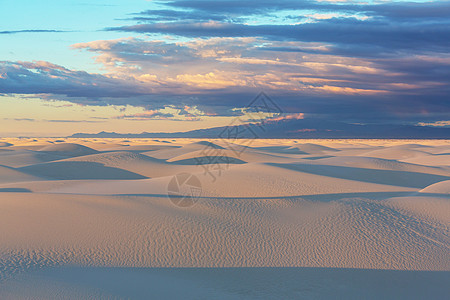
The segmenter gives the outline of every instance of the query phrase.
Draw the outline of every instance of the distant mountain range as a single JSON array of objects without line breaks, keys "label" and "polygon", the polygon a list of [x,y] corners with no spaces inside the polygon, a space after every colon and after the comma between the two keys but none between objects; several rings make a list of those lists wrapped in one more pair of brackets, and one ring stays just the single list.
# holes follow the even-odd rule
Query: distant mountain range
[{"label": "distant mountain range", "polygon": [[69,137],[74,138],[266,138],[270,139],[279,138],[306,139],[358,138],[385,139],[450,139],[450,128],[446,127],[416,126],[412,125],[372,124],[352,124],[340,122],[334,122],[322,120],[319,122],[314,119],[301,119],[299,120],[284,120],[276,122],[267,122],[260,124],[251,124],[232,126],[217,127],[183,132],[175,132],[171,133],[163,132],[152,133],[148,132],[144,132],[137,134],[129,133],[125,134],[103,131],[95,134],[83,133],[76,133]]}]

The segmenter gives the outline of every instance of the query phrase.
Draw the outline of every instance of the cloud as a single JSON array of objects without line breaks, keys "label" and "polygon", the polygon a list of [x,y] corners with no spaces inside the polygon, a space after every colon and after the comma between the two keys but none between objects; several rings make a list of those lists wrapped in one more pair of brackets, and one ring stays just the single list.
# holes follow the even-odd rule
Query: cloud
[{"label": "cloud", "polygon": [[301,129],[293,131],[294,132],[300,133],[301,132],[313,132],[317,131],[317,129],[305,128],[306,129]]},{"label": "cloud", "polygon": [[229,19],[225,15],[217,14],[206,14],[202,12],[198,11],[179,10],[163,9],[158,10],[148,10],[138,13],[133,14],[132,13],[133,17],[127,19],[141,22],[159,21],[157,22],[166,21],[177,21],[181,19],[186,20],[201,20],[205,21],[209,20],[222,21]]},{"label": "cloud", "polygon": [[429,123],[423,122],[419,122],[418,124],[419,126],[423,126],[440,127],[450,127],[450,121],[438,121]]},{"label": "cloud", "polygon": [[[441,46],[448,46],[449,41],[441,37],[449,34],[450,3],[437,1],[425,3],[384,3],[380,4],[328,3],[309,1],[272,0],[266,1],[248,1],[244,2],[232,0],[224,1],[169,1],[165,3],[166,9],[145,11],[138,14],[142,16],[152,16],[148,19],[141,19],[140,24],[115,27],[106,29],[114,31],[127,31],[143,33],[155,33],[174,34],[189,37],[233,37],[254,36],[267,37],[271,39],[305,41],[330,42],[344,44],[350,44],[361,43],[406,49],[412,46],[420,47],[423,40],[427,41],[427,48],[433,42]],[[309,17],[314,16],[337,16],[333,18],[313,18],[316,22],[308,22]],[[252,25],[256,19],[260,25]],[[297,20],[301,23],[291,22]],[[273,25],[274,21],[279,24]]]},{"label": "cloud", "polygon": [[277,47],[326,51],[329,47],[321,43],[289,42],[279,42],[253,38],[211,38],[172,43],[145,39],[129,38],[76,44],[72,48],[94,52],[97,62],[102,64],[107,73],[93,74],[72,70],[46,62],[4,62],[0,73],[4,74],[0,80],[0,92],[25,94],[38,93],[60,95],[73,102],[88,104],[127,104],[141,106],[151,109],[159,109],[169,105],[182,106],[196,106],[218,116],[232,115],[231,108],[244,107],[260,90],[265,90],[292,113],[299,110],[312,114],[346,114],[353,119],[380,118],[393,114],[416,113],[426,109],[430,115],[449,108],[445,98],[449,86],[446,82],[449,72],[450,59],[428,55],[400,56],[372,59],[325,54],[270,50],[261,51],[261,47]]},{"label": "cloud", "polygon": [[[290,13],[288,16],[294,18],[296,12],[311,11],[349,13],[357,13],[363,15],[375,16],[384,18],[409,20],[414,19],[447,18],[450,10],[450,3],[442,1],[435,1],[422,3],[418,2],[394,3],[382,3],[372,4],[361,2],[360,3],[341,1],[335,1],[340,3],[329,3],[334,1],[322,2],[307,0],[270,0],[250,1],[230,0],[206,1],[198,0],[194,1],[188,0],[175,0],[166,2],[167,6],[177,10],[182,10],[200,13],[201,12],[216,15],[242,16],[243,15],[268,15],[274,12],[286,11]],[[153,11],[152,14],[158,15],[157,11]]]},{"label": "cloud", "polygon": [[143,33],[171,34],[191,38],[226,37],[257,37],[266,38],[270,40],[283,41],[319,42],[334,44],[337,49],[346,45],[362,45],[394,50],[423,50],[432,48],[443,51],[450,46],[450,40],[442,37],[450,37],[450,22],[443,22],[438,24],[406,23],[392,23],[378,20],[367,21],[349,18],[333,18],[321,20],[317,22],[291,25],[252,25],[213,21],[203,22],[173,22],[144,24],[107,28],[108,31],[117,31]]},{"label": "cloud", "polygon": [[226,116],[237,114],[235,108],[243,108],[263,89],[288,113],[295,114],[301,111],[307,116],[319,118],[339,118],[354,122],[433,122],[442,120],[442,113],[450,110],[448,99],[450,90],[450,4],[445,2],[360,4],[288,0],[234,1],[230,0],[204,1],[173,0],[159,3],[160,9],[149,10],[130,15],[125,25],[107,29],[141,36],[110,40],[100,40],[74,44],[73,49],[93,53],[95,61],[103,69],[101,74],[73,70],[47,62],[0,62],[0,93],[39,94],[43,97],[58,98],[85,104],[116,104],[142,106],[148,111],[156,111],[142,115],[121,115],[122,119],[184,119],[176,114],[160,111],[165,107],[177,107],[186,118],[200,116],[192,112],[182,112],[183,107],[194,107],[211,115]]},{"label": "cloud", "polygon": [[2,118],[5,120],[23,121],[32,122],[37,122],[41,121],[43,122],[62,123],[97,123],[104,122],[106,121],[101,121],[85,120],[81,120],[61,119],[40,119],[40,120],[32,118],[12,118],[14,119],[8,118]]},{"label": "cloud", "polygon": [[59,123],[101,123],[106,121],[102,121],[84,120],[79,120],[61,119],[53,119],[49,120],[42,120],[46,122]]},{"label": "cloud", "polygon": [[273,118],[269,118],[265,121],[270,122],[277,122],[287,120],[295,120],[304,119],[305,115],[304,113],[295,113],[293,114],[289,114],[278,116]]},{"label": "cloud", "polygon": [[87,72],[70,70],[58,65],[43,61],[29,62],[14,62],[0,61],[0,74],[2,74],[0,81],[0,92],[5,93],[32,94],[49,94],[64,95],[68,97],[123,97],[137,95],[148,94],[150,89],[139,85],[130,80],[123,79],[106,76],[99,74],[92,74]]},{"label": "cloud", "polygon": [[8,118],[4,118],[4,120],[8,120],[21,121],[25,121],[32,122],[36,121],[35,119],[31,118],[16,118],[12,119]]},{"label": "cloud", "polygon": [[[121,119],[138,121],[155,120],[160,120],[183,121],[201,121],[202,119],[201,117],[206,114],[202,112],[195,108],[191,108],[186,106],[182,109],[177,109],[174,107],[165,108],[165,112],[161,110],[148,110],[144,112],[140,113],[128,114],[124,114],[114,117],[114,119]],[[167,113],[167,110],[172,111]]]},{"label": "cloud", "polygon": [[14,30],[0,31],[0,34],[11,34],[28,33],[57,33],[70,32],[72,31],[56,30],[39,30],[33,29],[31,30]]},{"label": "cloud", "polygon": [[151,110],[143,113],[128,114],[124,114],[114,117],[116,119],[138,120],[146,120],[153,119],[166,120],[174,117],[174,115],[170,113],[163,113],[159,111],[155,110]]},{"label": "cloud", "polygon": [[[440,89],[450,74],[448,67],[450,60],[438,59],[430,54],[426,55],[410,55],[406,54],[385,58],[372,58],[350,57],[326,53],[330,47],[320,43],[290,42],[279,42],[253,38],[210,38],[206,40],[201,39],[185,42],[171,43],[132,38],[108,41],[98,41],[73,45],[77,49],[85,49],[97,54],[96,60],[114,73],[123,73],[160,91],[170,89],[171,92],[189,93],[213,89],[235,88],[246,89],[254,87],[293,91],[300,91],[305,93],[320,92],[331,94],[367,94],[415,92],[425,89]],[[316,50],[317,53],[300,53],[284,49],[309,49],[309,52]]]},{"label": "cloud", "polygon": [[244,81],[239,79],[238,76],[231,76],[231,74],[223,73],[223,74],[211,72],[204,74],[183,74],[177,75],[174,80],[175,82],[192,86],[205,89],[215,89],[228,88],[234,86],[244,85],[247,83]]}]

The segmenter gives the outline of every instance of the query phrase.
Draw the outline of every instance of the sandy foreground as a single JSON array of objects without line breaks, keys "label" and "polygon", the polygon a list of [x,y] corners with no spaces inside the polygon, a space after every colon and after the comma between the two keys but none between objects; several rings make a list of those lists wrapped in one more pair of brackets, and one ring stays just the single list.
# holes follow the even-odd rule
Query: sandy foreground
[{"label": "sandy foreground", "polygon": [[450,294],[450,140],[224,140],[168,139],[42,139],[0,139],[0,299],[320,299],[335,298],[350,299],[443,299]]}]

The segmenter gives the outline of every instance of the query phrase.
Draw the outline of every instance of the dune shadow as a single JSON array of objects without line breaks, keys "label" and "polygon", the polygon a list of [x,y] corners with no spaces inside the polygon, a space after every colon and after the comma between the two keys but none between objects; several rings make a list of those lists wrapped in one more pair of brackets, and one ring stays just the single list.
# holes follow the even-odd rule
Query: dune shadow
[{"label": "dune shadow", "polygon": [[[57,267],[33,272],[32,276],[23,278],[25,286],[36,280],[41,283],[40,293],[45,293],[46,285],[51,292],[56,286],[60,292],[75,287],[78,292],[95,290],[103,296],[111,296],[129,299],[147,299],[151,296],[160,299],[445,299],[450,292],[450,271],[408,271],[340,268],[284,267],[178,268],[154,268],[90,267]],[[20,290],[19,283],[16,293],[22,296],[26,289]]]},{"label": "dune shadow", "polygon": [[246,162],[237,158],[225,156],[203,156],[201,157],[197,157],[186,159],[179,160],[170,162],[173,164],[180,165],[199,165],[220,164],[244,164],[248,162]]},{"label": "dune shadow", "polygon": [[154,145],[142,147],[138,146],[128,145],[122,145],[121,147],[117,148],[113,148],[106,150],[102,150],[101,154],[102,153],[119,152],[128,152],[132,153],[141,154],[147,152],[156,152],[162,150],[167,150],[181,148],[181,146],[169,145]]},{"label": "dune shadow", "polygon": [[139,174],[125,170],[117,168],[104,166],[103,164],[95,162],[73,161],[61,161],[59,162],[52,162],[39,164],[18,168],[21,171],[32,175],[60,180],[76,180],[99,179],[119,179],[123,180],[130,179],[145,179],[149,178]]},{"label": "dune shadow", "polygon": [[24,193],[31,193],[32,191],[28,189],[24,188],[0,188],[0,193],[3,192],[7,192]]},{"label": "dune shadow", "polygon": [[292,148],[291,146],[267,146],[265,147],[253,147],[253,149],[264,151],[281,154],[309,154],[309,153],[302,151],[296,148]]},{"label": "dune shadow", "polygon": [[323,156],[309,157],[302,157],[302,159],[313,160],[317,160],[322,159],[335,157],[336,156],[325,155],[327,156]]},{"label": "dune shadow", "polygon": [[209,141],[200,141],[196,142],[190,144],[192,145],[198,145],[205,146],[209,148],[220,149],[225,149],[225,148],[221,146],[216,144]]},{"label": "dune shadow", "polygon": [[[381,200],[397,197],[417,196],[430,197],[446,197],[446,194],[417,192],[357,192],[353,193],[335,193],[325,194],[305,195],[283,196],[278,196],[242,197],[238,196],[230,197],[198,196],[196,199],[210,201],[233,200],[277,200],[281,199],[286,200],[297,201],[301,200],[327,202],[354,198],[362,199]],[[128,196],[154,198],[165,198],[169,196],[166,194],[128,194],[114,194],[114,196]],[[171,197],[177,197],[184,198],[186,195],[171,195]]]},{"label": "dune shadow", "polygon": [[292,170],[318,175],[337,178],[364,182],[413,188],[423,188],[434,183],[450,179],[450,177],[446,176],[406,171],[386,170],[361,168],[340,166],[320,165],[301,164],[297,163],[293,164],[268,163],[266,164]]}]

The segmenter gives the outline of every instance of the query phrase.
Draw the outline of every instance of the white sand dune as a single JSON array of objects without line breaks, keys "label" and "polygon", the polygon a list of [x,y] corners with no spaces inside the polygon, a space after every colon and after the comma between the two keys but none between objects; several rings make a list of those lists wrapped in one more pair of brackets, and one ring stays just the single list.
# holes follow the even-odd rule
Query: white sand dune
[{"label": "white sand dune", "polygon": [[62,159],[67,157],[57,154],[49,153],[45,153],[37,151],[23,150],[10,150],[8,151],[0,151],[0,164],[11,167],[20,167],[37,164],[38,163],[53,161]]},{"label": "white sand dune", "polygon": [[438,145],[440,146],[431,147],[427,149],[428,154],[429,153],[436,154],[450,154],[450,146],[446,145]]},{"label": "white sand dune", "polygon": [[0,165],[0,183],[10,183],[28,181],[33,181],[43,179],[38,177],[27,174],[19,171],[13,168]]},{"label": "white sand dune", "polygon": [[[259,140],[249,141],[193,140],[160,140],[66,139],[64,143],[49,139],[2,139],[0,143],[10,143],[0,153],[0,299],[143,299],[154,293],[161,299],[302,299],[356,298],[361,299],[444,299],[450,291],[450,168],[444,163],[437,164],[434,158],[447,156],[450,141],[340,140],[327,141]],[[201,194],[196,194],[195,206],[179,207],[167,197],[168,189],[179,172],[195,175],[201,184]],[[223,155],[236,161],[216,160],[214,164],[206,160],[205,147],[217,156]],[[180,188],[180,197],[191,197],[192,190]]]},{"label": "white sand dune", "polygon": [[304,152],[311,154],[333,151],[338,151],[340,150],[327,146],[310,143],[305,143],[303,144],[299,144],[295,147],[297,148]]},{"label": "white sand dune", "polygon": [[425,152],[420,150],[414,149],[410,149],[402,147],[397,147],[393,146],[395,147],[388,147],[371,151],[367,152],[364,153],[363,156],[378,158],[385,159],[403,159],[414,158],[427,153]]},{"label": "white sand dune", "polygon": [[141,175],[145,177],[151,178],[176,175],[178,173],[187,172],[191,173],[200,170],[193,162],[190,167],[188,163],[186,166],[175,165],[161,159],[157,159],[150,156],[128,151],[121,151],[119,152],[109,152],[72,158],[61,160],[61,162],[86,162],[100,164],[106,167],[115,168]]},{"label": "white sand dune", "polygon": [[[448,232],[448,224],[450,224],[450,214],[448,213],[450,210],[450,203],[445,195],[421,196],[419,193],[417,196],[397,197],[386,200],[386,204],[397,210],[399,210],[404,214],[410,215],[423,222],[430,222],[436,224],[442,224],[447,227],[440,228],[444,230],[442,232]],[[448,235],[446,239],[448,242]]]},{"label": "white sand dune", "polygon": [[147,177],[122,169],[104,166],[103,164],[94,162],[87,162],[79,161],[75,162],[71,161],[56,161],[58,162],[43,163],[19,168],[20,171],[37,176],[45,177],[53,179],[75,180],[78,179],[142,179]]},{"label": "white sand dune", "polygon": [[70,143],[60,143],[62,144],[58,144],[46,146],[38,150],[40,151],[50,153],[59,154],[65,156],[80,156],[93,154],[98,153],[97,151],[88,147],[82,145]]},{"label": "white sand dune", "polygon": [[[379,173],[375,170],[371,171],[355,169],[345,176],[348,178],[340,178],[341,174],[321,168],[311,170],[304,168],[305,172],[291,164],[247,164],[233,166],[219,171],[212,171],[210,175],[204,173],[201,166],[191,166],[193,172],[202,182],[202,191],[204,196],[211,197],[239,197],[243,198],[254,197],[291,197],[296,196],[346,193],[401,192],[414,192],[423,186],[413,187],[414,182],[410,183],[403,173],[399,174],[382,173],[387,178],[379,178]],[[166,193],[168,184],[173,176],[166,176],[152,179],[126,180],[98,180],[92,181],[78,180],[62,185],[58,182],[40,182],[29,186],[32,190],[51,193],[89,194],[102,195],[162,195]],[[422,179],[430,182],[434,179],[448,178],[440,176],[413,173],[408,176],[416,181]],[[330,176],[311,173],[315,171],[319,173],[329,171]],[[15,186],[25,188],[27,183]],[[399,185],[393,185],[393,180],[397,180]]]},{"label": "white sand dune", "polygon": [[430,166],[442,166],[449,167],[450,165],[450,154],[436,154],[434,155],[430,155],[427,157],[420,156],[406,159],[402,160],[403,162],[407,162],[409,163],[425,165]]},{"label": "white sand dune", "polygon": [[450,180],[445,180],[447,181],[443,181],[432,184],[426,187],[419,192],[425,193],[429,193],[446,194],[450,194]]},{"label": "white sand dune", "polygon": [[165,197],[113,197],[22,193],[24,194],[3,193],[0,227],[10,226],[10,231],[2,233],[2,253],[5,276],[19,268],[72,264],[87,266],[174,267],[288,266],[358,268],[416,270],[448,270],[448,237],[440,229],[447,224],[440,222],[424,222],[409,214],[403,214],[389,205],[357,197],[328,202],[294,199],[204,199],[187,211],[176,207]]},{"label": "white sand dune", "polygon": [[215,144],[211,142],[199,141],[201,142],[196,142],[192,143],[184,144],[177,146],[166,147],[157,151],[153,151],[149,152],[143,154],[149,155],[155,158],[167,160],[184,154],[190,153],[194,151],[202,151],[208,149],[210,144],[214,149],[222,149],[222,147]]},{"label": "white sand dune", "polygon": [[[257,151],[250,149],[244,151],[235,149],[233,150],[226,149],[222,149],[218,151],[207,149],[201,149],[203,150],[198,150],[176,156],[167,160],[168,162],[172,162],[177,164],[184,161],[191,161],[195,164],[198,163],[197,160],[203,157],[209,157],[212,159],[203,159],[200,163],[206,164],[210,162],[214,163],[216,161],[214,157],[218,158],[222,157],[221,161],[225,163],[231,163],[236,164],[252,162],[286,162],[293,161],[292,157],[288,157],[277,155],[270,153],[265,153],[261,151]],[[151,153],[146,154],[151,156]],[[154,153],[157,155],[159,153]]]},{"label": "white sand dune", "polygon": [[393,170],[379,169],[364,168],[345,166],[334,166],[318,164],[290,163],[292,164],[273,164],[273,165],[292,170],[296,170],[301,172],[325,176],[356,181],[374,183],[387,185],[417,188],[423,188],[430,184],[441,181],[450,179],[449,173],[442,170],[441,175],[437,175],[425,173],[417,172]]},{"label": "white sand dune", "polygon": [[[129,151],[141,153],[151,151],[153,151],[165,149],[169,149],[178,148],[177,146],[163,145],[158,145],[160,144],[154,145],[134,145],[132,144],[128,143],[125,145],[116,145],[113,147],[106,147],[102,148],[102,151]],[[99,148],[98,146],[95,147]]]},{"label": "white sand dune", "polygon": [[367,157],[349,156],[341,156],[337,157],[327,157],[311,162],[313,163],[337,166],[344,166],[361,168],[381,170],[403,171],[408,172],[415,172],[420,173],[440,175],[446,176],[450,175],[448,169],[444,169],[439,167],[433,167],[416,164],[408,163],[400,161]]}]

